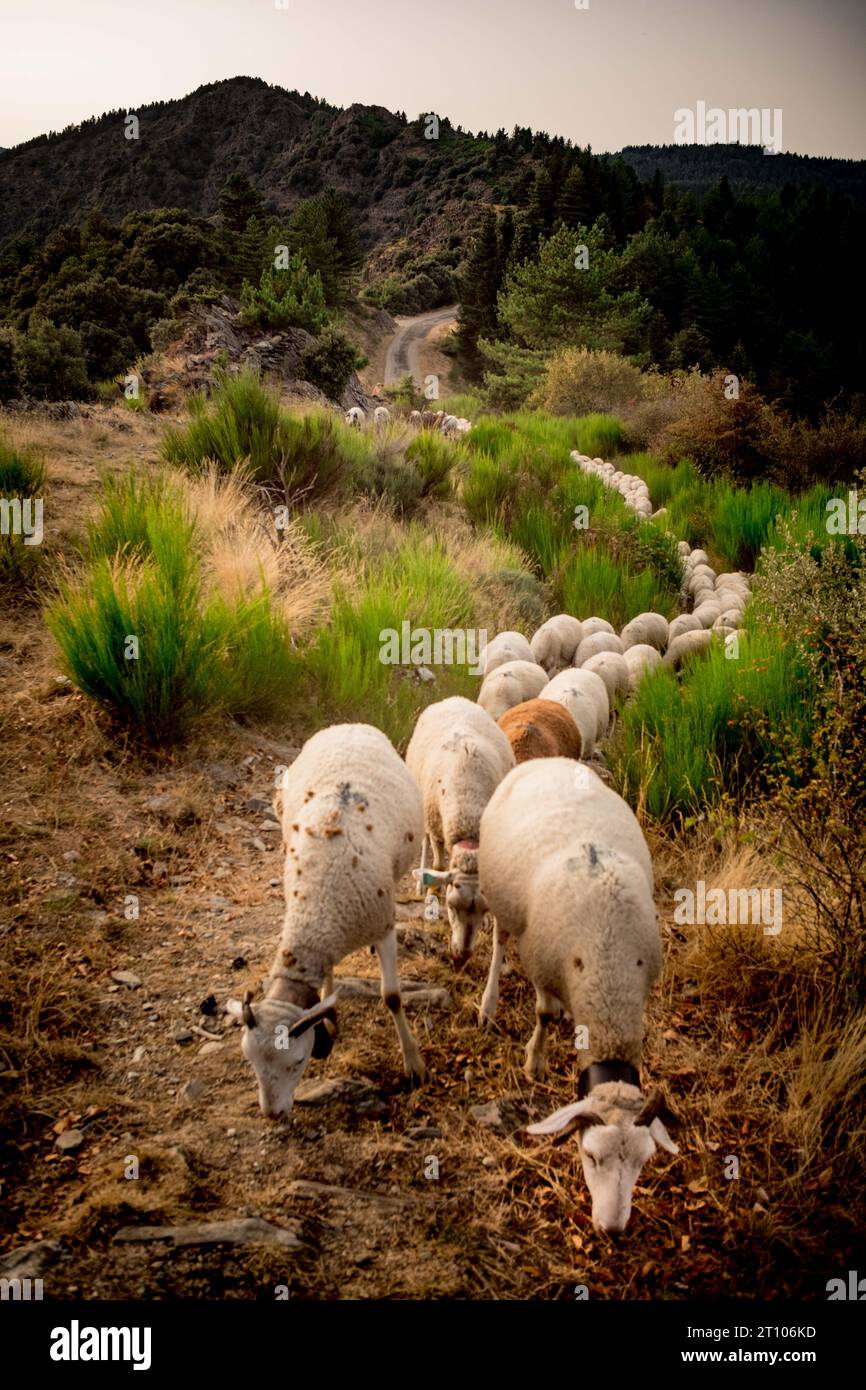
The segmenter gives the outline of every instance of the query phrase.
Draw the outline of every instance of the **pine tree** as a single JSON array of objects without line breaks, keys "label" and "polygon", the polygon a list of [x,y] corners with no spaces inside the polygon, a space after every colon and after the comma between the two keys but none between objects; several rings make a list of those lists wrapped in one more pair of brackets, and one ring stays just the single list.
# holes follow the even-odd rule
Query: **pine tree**
[{"label": "pine tree", "polygon": [[569,229],[588,222],[588,203],[584,176],[580,168],[575,165],[567,176],[556,206],[556,215]]},{"label": "pine tree", "polygon": [[257,189],[246,175],[236,172],[229,176],[221,191],[218,204],[223,223],[228,229],[237,233],[242,233],[251,217],[261,217],[263,210],[263,200]]},{"label": "pine tree", "polygon": [[469,376],[480,374],[481,363],[477,345],[479,337],[494,337],[496,330],[496,307],[499,282],[499,263],[500,249],[497,236],[496,217],[492,209],[486,207],[483,212],[461,280],[461,299],[458,328],[456,333],[458,353]]}]

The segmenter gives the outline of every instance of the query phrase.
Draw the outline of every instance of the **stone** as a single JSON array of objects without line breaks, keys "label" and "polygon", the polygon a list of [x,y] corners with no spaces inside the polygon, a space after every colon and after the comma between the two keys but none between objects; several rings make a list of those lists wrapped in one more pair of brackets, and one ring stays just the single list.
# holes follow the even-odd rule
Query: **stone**
[{"label": "stone", "polygon": [[125,986],[130,989],[137,989],[141,987],[142,982],[140,978],[130,971],[120,970],[111,972],[111,977],[117,984]]},{"label": "stone", "polygon": [[61,1133],[55,1142],[55,1147],[62,1153],[72,1153],[78,1150],[84,1142],[84,1135],[82,1131],[75,1128],[71,1128]]},{"label": "stone", "polygon": [[185,1044],[193,1041],[193,1035],[189,1028],[183,1027],[176,1029],[173,1035],[174,1041],[180,1044]]},{"label": "stone", "polygon": [[151,867],[151,878],[155,881],[162,881],[168,879],[168,865],[163,861],[154,861]]},{"label": "stone", "polygon": [[295,1103],[309,1105],[322,1104],[338,1099],[358,1100],[363,1097],[372,1095],[376,1089],[371,1082],[365,1080],[339,1076],[319,1081],[300,1082],[295,1093]]},{"label": "stone", "polygon": [[405,1133],[407,1138],[417,1141],[442,1138],[443,1134],[442,1129],[437,1126],[431,1125],[425,1126],[418,1126],[408,1129]]},{"label": "stone", "polygon": [[197,1078],[193,1078],[185,1083],[180,1092],[180,1100],[186,1103],[192,1103],[199,1099],[205,1090],[204,1082]]},{"label": "stone", "polygon": [[56,1240],[43,1240],[26,1244],[4,1254],[0,1259],[0,1276],[7,1279],[39,1278],[43,1275],[47,1267],[57,1259],[63,1248],[61,1242]]},{"label": "stone", "polygon": [[144,810],[176,826],[188,825],[198,820],[198,815],[194,806],[185,798],[174,792],[165,792],[151,798],[144,803]]},{"label": "stone", "polygon": [[528,1108],[520,1095],[511,1095],[470,1107],[470,1114],[481,1125],[505,1134],[511,1135],[524,1128],[529,1121],[530,1117]]},{"label": "stone", "polygon": [[207,1042],[198,1050],[198,1056],[205,1057],[221,1052],[223,1049],[223,1044],[220,1042]]},{"label": "stone", "polygon": [[113,1238],[115,1243],[141,1243],[168,1242],[175,1248],[189,1247],[264,1245],[277,1246],[284,1250],[298,1250],[304,1248],[303,1243],[294,1232],[259,1218],[238,1219],[206,1223],[196,1223],[180,1226],[126,1226],[117,1231]]}]

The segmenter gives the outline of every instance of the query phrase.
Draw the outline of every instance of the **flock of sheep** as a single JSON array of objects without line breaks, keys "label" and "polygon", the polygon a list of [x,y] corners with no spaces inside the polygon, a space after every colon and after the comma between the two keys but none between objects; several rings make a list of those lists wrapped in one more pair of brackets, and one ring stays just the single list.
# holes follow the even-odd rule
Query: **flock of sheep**
[{"label": "flock of sheep", "polygon": [[[471,422],[467,419],[449,414],[441,410],[435,412],[412,410],[409,415],[409,423],[415,427],[435,430],[449,437],[468,432],[471,428]],[[360,407],[356,406],[349,409],[344,416],[345,423],[352,427],[360,429],[365,426],[368,414]],[[391,412],[387,407],[379,406],[373,409],[373,427],[378,430],[391,421]]]},{"label": "flock of sheep", "polygon": [[[476,702],[457,696],[429,705],[419,716],[404,761],[380,730],[365,724],[334,725],[313,735],[284,776],[277,797],[285,845],[285,922],[262,1000],[229,1001],[243,1023],[241,1050],[256,1072],[261,1110],[274,1119],[288,1114],[309,1058],[329,1055],[336,1025],[333,967],[361,947],[375,947],[380,963],[382,997],[395,1022],[407,1076],[421,1084],[427,1072],[403,1010],[397,967],[395,883],[414,866],[421,888],[444,890],[454,964],[468,960],[488,913],[493,923],[492,959],[479,1011],[480,1026],[494,1022],[505,943],[511,938],[536,992],[536,1024],[526,1049],[526,1073],[534,1079],[544,1074],[546,1029],[563,1014],[570,1018],[582,1063],[576,1097],[528,1132],[562,1138],[576,1131],[596,1227],[607,1232],[621,1232],[629,1219],[636,1176],[657,1147],[677,1153],[663,1121],[667,1114],[660,1094],[644,1095],[640,1073],[644,1009],[663,957],[653,898],[653,871],[648,847],[633,811],[585,762],[608,732],[616,702],[630,697],[646,671],[662,662],[674,666],[718,635],[738,630],[749,594],[749,580],[742,574],[715,574],[704,553],[681,542],[685,594],[694,608],[671,621],[652,611],[638,615],[617,634],[604,618],[552,617],[528,639],[518,632],[501,632],[481,652],[483,679]],[[648,515],[642,489],[626,487],[637,509]]]}]

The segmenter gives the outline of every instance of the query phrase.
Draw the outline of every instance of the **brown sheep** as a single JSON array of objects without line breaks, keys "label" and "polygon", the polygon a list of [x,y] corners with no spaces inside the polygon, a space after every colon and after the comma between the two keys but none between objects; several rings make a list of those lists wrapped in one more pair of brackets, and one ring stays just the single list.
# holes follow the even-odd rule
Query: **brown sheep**
[{"label": "brown sheep", "polygon": [[580,760],[582,752],[581,734],[571,714],[559,702],[541,698],[535,698],[519,704],[506,711],[497,721],[509,740],[517,763],[536,758],[562,756]]}]

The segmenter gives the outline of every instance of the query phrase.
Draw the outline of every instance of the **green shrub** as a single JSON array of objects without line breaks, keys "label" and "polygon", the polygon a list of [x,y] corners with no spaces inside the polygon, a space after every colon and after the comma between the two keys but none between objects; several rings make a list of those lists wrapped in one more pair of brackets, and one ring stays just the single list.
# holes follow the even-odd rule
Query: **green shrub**
[{"label": "green shrub", "polygon": [[782,771],[797,779],[797,764],[789,760],[791,745],[801,749],[809,745],[814,718],[813,688],[808,666],[793,640],[774,628],[752,626],[740,643],[739,657],[729,658],[722,642],[688,660],[680,677],[664,666],[650,673],[642,682],[634,700],[624,707],[608,754],[615,785],[633,806],[638,806],[655,819],[692,816],[728,794],[740,794],[765,786]]},{"label": "green shrub", "polygon": [[335,328],[327,328],[321,334],[317,343],[302,354],[301,369],[304,378],[316,386],[330,399],[338,402],[353,373],[367,365],[367,358],[343,332]]},{"label": "green shrub", "polygon": [[27,331],[16,334],[14,355],[16,371],[22,394],[28,397],[50,400],[88,400],[92,393],[88,378],[81,335],[69,327],[59,327],[35,313],[31,314]]},{"label": "green shrub", "polygon": [[304,258],[298,251],[290,256],[288,266],[284,269],[266,268],[262,273],[257,288],[245,280],[241,292],[241,318],[244,323],[266,329],[281,329],[291,327],[300,327],[313,334],[317,333],[326,321],[327,312],[321,278],[318,272],[310,273]]},{"label": "green shrub", "polygon": [[585,348],[564,348],[547,361],[543,381],[535,388],[531,403],[537,408],[558,415],[580,416],[594,412],[608,413],[637,403],[642,397],[642,372],[619,353]]},{"label": "green shrub", "polygon": [[581,618],[593,615],[603,617],[618,630],[639,612],[652,610],[672,616],[676,603],[668,589],[649,568],[636,572],[627,565],[616,561],[601,546],[586,543],[581,545],[563,567],[555,582],[555,603],[560,610]]},{"label": "green shrub", "polygon": [[406,448],[406,460],[414,464],[421,481],[421,494],[425,496],[446,497],[450,494],[452,485],[451,478],[452,471],[462,456],[457,445],[434,433],[427,431],[420,431]]},{"label": "green shrub", "polygon": [[2,526],[0,530],[0,585],[14,584],[19,585],[32,583],[38,568],[42,543],[26,544],[23,524],[27,523],[34,542],[38,533],[37,502],[43,503],[46,483],[44,466],[38,455],[31,450],[18,450],[0,441],[0,509],[2,513]]},{"label": "green shrub", "polygon": [[202,536],[187,507],[182,488],[174,479],[130,477],[104,483],[102,512],[88,527],[88,557],[75,575],[63,581],[46,617],[66,672],[79,688],[137,733],[153,743],[169,743],[182,737],[193,721],[210,712],[227,711],[239,716],[281,711],[299,672],[287,622],[272,602],[264,583],[255,592],[239,594],[231,601],[204,586],[202,574]]}]

